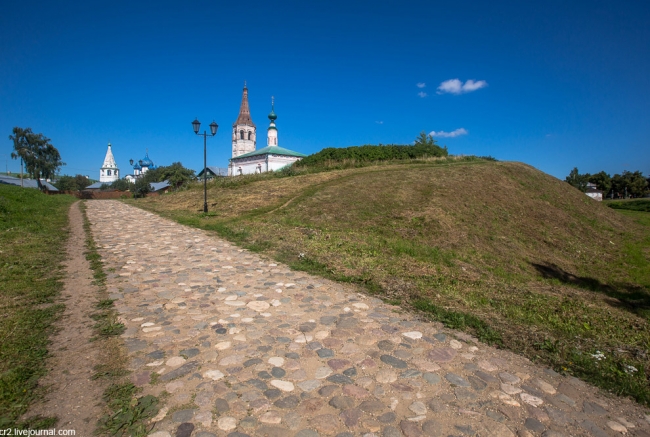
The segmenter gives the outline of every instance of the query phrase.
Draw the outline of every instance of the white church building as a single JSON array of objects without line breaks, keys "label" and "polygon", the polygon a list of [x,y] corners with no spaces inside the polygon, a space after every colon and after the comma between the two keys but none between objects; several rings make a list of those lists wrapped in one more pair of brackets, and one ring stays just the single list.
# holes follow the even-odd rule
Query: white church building
[{"label": "white church building", "polygon": [[268,116],[270,124],[267,130],[267,146],[256,151],[256,127],[251,118],[248,100],[248,90],[245,84],[242,99],[239,115],[233,126],[232,137],[232,155],[228,169],[228,175],[232,176],[261,173],[271,171],[276,171],[301,159],[308,155],[286,149],[278,146],[278,133],[275,121],[277,117],[274,111],[274,102],[272,98],[272,110]]},{"label": "white church building", "polygon": [[111,183],[119,179],[119,170],[112,152],[112,148],[111,143],[108,143],[108,147],[102,167],[100,169],[100,174],[99,183]]}]

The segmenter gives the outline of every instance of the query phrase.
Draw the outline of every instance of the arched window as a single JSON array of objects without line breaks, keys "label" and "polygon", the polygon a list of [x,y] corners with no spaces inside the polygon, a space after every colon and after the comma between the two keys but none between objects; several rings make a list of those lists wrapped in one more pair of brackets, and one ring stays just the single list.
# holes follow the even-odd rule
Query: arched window
[{"label": "arched window", "polygon": [[252,138],[252,133],[250,130],[248,133],[248,140],[251,140]]},{"label": "arched window", "polygon": [[111,176],[111,170],[107,170],[107,176]]},{"label": "arched window", "polygon": [[244,130],[241,130],[240,133],[240,137],[243,141],[244,137]]},{"label": "arched window", "polygon": [[118,176],[118,170],[115,170],[114,175],[117,176]]}]

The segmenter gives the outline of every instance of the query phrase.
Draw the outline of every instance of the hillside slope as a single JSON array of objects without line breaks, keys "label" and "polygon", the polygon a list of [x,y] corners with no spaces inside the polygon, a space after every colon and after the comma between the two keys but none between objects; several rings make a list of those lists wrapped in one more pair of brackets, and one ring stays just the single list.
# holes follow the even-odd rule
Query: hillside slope
[{"label": "hillside slope", "polygon": [[[228,188],[216,184],[208,191],[211,214],[200,214],[203,193],[198,187],[184,192],[134,203],[188,224],[214,230],[245,247],[262,252],[298,268],[338,279],[363,284],[367,289],[404,306],[423,310],[448,324],[543,361],[646,403],[650,402],[646,370],[648,366],[650,298],[650,240],[647,227],[591,199],[565,183],[524,164],[492,162],[456,163],[443,165],[425,164],[370,167],[256,181],[246,184],[244,179]],[[602,362],[591,357],[599,350],[609,358]]]}]

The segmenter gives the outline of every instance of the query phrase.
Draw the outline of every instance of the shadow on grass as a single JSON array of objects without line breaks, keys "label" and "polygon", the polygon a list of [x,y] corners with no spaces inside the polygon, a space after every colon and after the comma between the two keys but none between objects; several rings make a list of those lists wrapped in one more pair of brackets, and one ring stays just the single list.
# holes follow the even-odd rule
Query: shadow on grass
[{"label": "shadow on grass", "polygon": [[553,264],[548,263],[544,264],[531,263],[541,276],[548,279],[555,279],[565,284],[592,291],[602,293],[614,299],[607,301],[610,305],[625,309],[645,318],[650,318],[650,294],[647,290],[640,286],[631,284],[617,284],[614,286],[606,284],[597,279],[588,277],[582,277],[574,275]]}]

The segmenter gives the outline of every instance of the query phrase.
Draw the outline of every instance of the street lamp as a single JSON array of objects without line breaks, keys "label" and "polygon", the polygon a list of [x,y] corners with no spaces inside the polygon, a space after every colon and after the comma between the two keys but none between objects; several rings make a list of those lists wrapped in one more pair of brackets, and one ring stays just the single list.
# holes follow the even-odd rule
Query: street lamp
[{"label": "street lamp", "polygon": [[[207,156],[206,152],[207,148],[207,133],[204,129],[203,135],[204,139],[204,168],[203,172],[204,186],[204,213],[208,213],[207,198]],[[200,123],[196,118],[192,123],[193,129],[195,134],[199,135]],[[217,123],[214,120],[210,125],[209,124],[212,136],[216,135],[218,127]]]},{"label": "street lamp", "polygon": [[[136,176],[134,171],[134,178],[138,179],[137,178],[138,176],[142,176],[142,168],[143,160],[139,160],[138,163],[140,166],[140,174]],[[130,159],[129,162],[131,166],[133,166],[134,160],[132,159]]]}]

